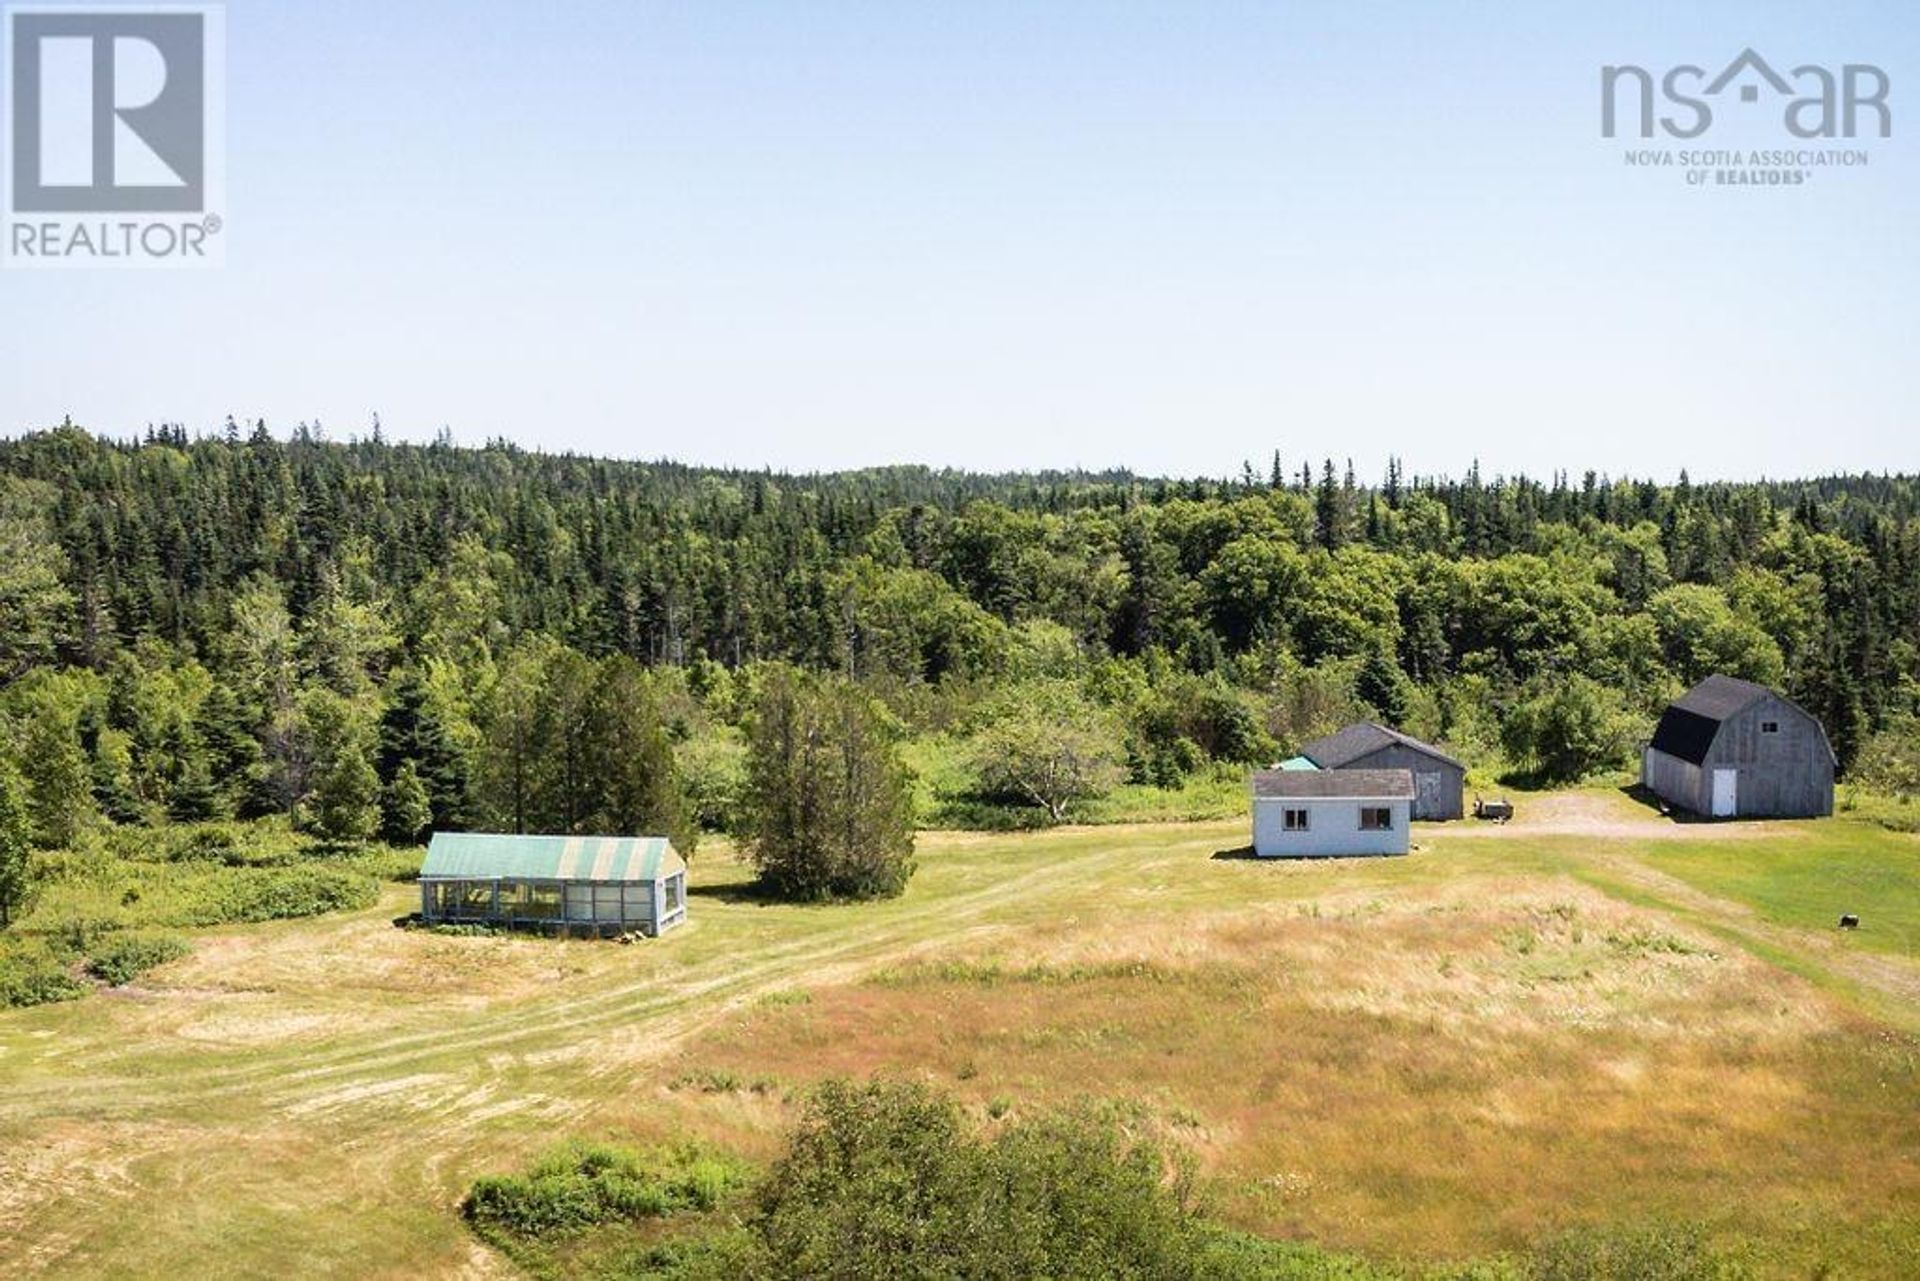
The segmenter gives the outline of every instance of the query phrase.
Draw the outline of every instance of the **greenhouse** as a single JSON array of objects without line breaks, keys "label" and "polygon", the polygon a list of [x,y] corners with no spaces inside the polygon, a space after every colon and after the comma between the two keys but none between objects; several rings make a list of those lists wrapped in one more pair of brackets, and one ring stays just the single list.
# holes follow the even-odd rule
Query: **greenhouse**
[{"label": "greenhouse", "polygon": [[686,863],[665,837],[535,836],[464,833],[434,833],[420,877],[422,917],[433,923],[496,925],[561,932],[624,933],[637,931],[654,937],[686,920]]}]

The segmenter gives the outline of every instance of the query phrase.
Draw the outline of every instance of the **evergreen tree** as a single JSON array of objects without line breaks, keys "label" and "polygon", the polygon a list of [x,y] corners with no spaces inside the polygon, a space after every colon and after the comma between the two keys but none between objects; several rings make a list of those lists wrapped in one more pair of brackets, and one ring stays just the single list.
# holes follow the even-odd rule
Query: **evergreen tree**
[{"label": "evergreen tree", "polygon": [[1346,542],[1346,497],[1337,478],[1332,460],[1327,458],[1323,464],[1322,476],[1315,496],[1315,535],[1321,546],[1330,551],[1340,548]]},{"label": "evergreen tree", "polygon": [[384,791],[381,809],[382,816],[381,831],[385,839],[394,845],[412,845],[417,843],[432,823],[432,812],[428,791],[412,761],[402,762]]},{"label": "evergreen tree", "polygon": [[411,764],[426,792],[431,810],[431,826],[454,831],[466,826],[471,780],[467,755],[456,740],[451,711],[441,706],[423,670],[412,666],[398,675],[390,687],[388,702],[381,721],[378,769],[385,778],[393,779],[403,765]]},{"label": "evergreen tree", "polygon": [[28,808],[36,841],[47,848],[70,846],[94,819],[91,764],[79,741],[73,715],[51,698],[39,699],[22,730],[19,758],[27,787]]},{"label": "evergreen tree", "polygon": [[1355,694],[1376,711],[1386,725],[1398,728],[1404,725],[1408,712],[1408,696],[1407,681],[1397,662],[1382,649],[1374,649],[1369,652],[1356,678]]},{"label": "evergreen tree", "polygon": [[368,751],[367,734],[352,703],[329,690],[315,690],[306,697],[303,709],[312,734],[314,761],[312,794],[302,803],[301,825],[327,843],[346,846],[361,843],[375,835],[381,823],[381,786]]},{"label": "evergreen tree", "polygon": [[803,900],[888,897],[901,893],[913,871],[910,776],[896,755],[892,730],[881,710],[864,694],[848,683],[776,667],[767,672],[749,724],[744,834],[763,885],[781,897]]},{"label": "evergreen tree", "polygon": [[685,853],[692,850],[696,837],[671,746],[646,674],[635,660],[616,655],[600,663],[586,716],[585,747],[591,797],[582,829],[616,835],[665,834]]},{"label": "evergreen tree", "polygon": [[33,826],[28,810],[25,782],[9,762],[0,758],[0,929],[10,925],[14,916],[25,903],[30,888],[31,848],[33,841]]}]

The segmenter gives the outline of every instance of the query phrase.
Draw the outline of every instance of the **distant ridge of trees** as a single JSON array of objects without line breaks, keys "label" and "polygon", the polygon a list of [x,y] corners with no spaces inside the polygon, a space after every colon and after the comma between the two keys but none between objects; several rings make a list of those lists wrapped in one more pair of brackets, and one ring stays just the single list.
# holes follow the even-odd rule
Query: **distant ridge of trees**
[{"label": "distant ridge of trees", "polygon": [[[1920,478],[1884,474],[1707,485],[1605,477],[1410,476],[1396,459],[1371,483],[1344,460],[1278,453],[1225,479],[1153,479],[1118,471],[988,475],[908,466],[803,475],[529,452],[510,444],[397,443],[233,424],[207,437],[158,426],[140,440],[106,441],[70,424],[0,442],[0,750],[20,771],[39,840],[63,844],[97,816],[121,823],[279,812],[344,841],[450,825],[561,827],[646,821],[688,835],[741,803],[745,728],[767,664],[783,663],[857,685],[901,718],[903,735],[980,735],[994,701],[1048,709],[1023,730],[1021,760],[1056,762],[1062,733],[1117,735],[1113,760],[1081,741],[1071,755],[1099,766],[1044,803],[1059,814],[1116,777],[1168,787],[1211,761],[1254,762],[1343,716],[1374,715],[1485,756],[1561,775],[1618,761],[1666,697],[1714,669],[1779,685],[1824,720],[1846,765],[1876,738],[1908,736],[1920,704]],[[1577,753],[1548,729],[1583,726]],[[1011,775],[982,785],[1012,795],[1027,789]],[[1870,760],[1908,760],[1883,744]]]}]

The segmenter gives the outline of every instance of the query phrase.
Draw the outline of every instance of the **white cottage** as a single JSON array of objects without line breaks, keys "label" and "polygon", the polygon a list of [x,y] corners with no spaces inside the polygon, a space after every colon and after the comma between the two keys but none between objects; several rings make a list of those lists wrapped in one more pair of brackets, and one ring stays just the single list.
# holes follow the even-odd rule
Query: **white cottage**
[{"label": "white cottage", "polygon": [[1409,850],[1409,823],[1416,789],[1409,769],[1335,769],[1331,770],[1272,770],[1256,772],[1252,778],[1253,848],[1259,857],[1331,857],[1404,854]]}]

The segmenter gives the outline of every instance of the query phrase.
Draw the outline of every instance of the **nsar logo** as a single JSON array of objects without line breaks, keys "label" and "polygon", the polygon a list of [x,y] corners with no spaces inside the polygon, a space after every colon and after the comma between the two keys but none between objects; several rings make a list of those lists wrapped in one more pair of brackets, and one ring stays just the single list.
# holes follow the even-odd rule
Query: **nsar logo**
[{"label": "nsar logo", "polygon": [[1803,140],[1858,137],[1863,127],[1876,129],[1878,138],[1891,137],[1890,81],[1885,71],[1873,64],[1845,64],[1837,71],[1811,64],[1797,66],[1784,77],[1749,47],[1709,81],[1707,69],[1689,63],[1673,67],[1657,79],[1659,98],[1674,111],[1659,113],[1654,73],[1632,64],[1603,66],[1601,70],[1601,116],[1603,137],[1616,138],[1622,99],[1626,100],[1640,138],[1654,138],[1656,126],[1674,139],[1691,140],[1707,132],[1715,124],[1715,109],[1729,89],[1737,89],[1740,103],[1757,104],[1764,94],[1773,102],[1785,97],[1781,119],[1788,134]]}]

